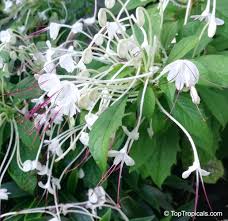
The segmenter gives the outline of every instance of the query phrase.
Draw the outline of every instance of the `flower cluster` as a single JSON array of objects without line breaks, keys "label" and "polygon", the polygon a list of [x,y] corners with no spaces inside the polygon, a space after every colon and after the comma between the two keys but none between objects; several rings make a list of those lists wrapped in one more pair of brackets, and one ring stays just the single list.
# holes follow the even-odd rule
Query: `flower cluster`
[{"label": "flower cluster", "polygon": [[[200,105],[200,98],[197,91],[197,85],[200,79],[200,71],[192,59],[182,57],[167,64],[167,54],[163,46],[159,35],[154,29],[148,10],[140,6],[133,12],[128,10],[129,0],[123,2],[119,0],[104,0],[105,6],[97,11],[97,5],[95,0],[94,15],[88,18],[83,18],[69,25],[62,21],[50,23],[42,32],[48,32],[49,39],[45,43],[44,47],[39,50],[29,51],[29,59],[25,60],[26,66],[21,67],[23,73],[35,63],[36,70],[33,74],[37,82],[37,86],[41,91],[40,95],[32,99],[30,104],[23,102],[24,108],[16,110],[23,115],[25,120],[32,121],[39,140],[39,145],[35,158],[29,159],[20,156],[20,144],[18,130],[15,119],[10,121],[12,134],[7,153],[2,163],[6,168],[10,166],[6,162],[8,158],[12,161],[14,153],[19,167],[25,173],[32,172],[38,176],[38,185],[41,190],[52,195],[56,205],[45,208],[39,208],[12,213],[9,215],[23,214],[41,212],[46,213],[52,216],[51,221],[61,220],[60,215],[66,215],[72,212],[77,212],[93,218],[99,218],[98,209],[105,207],[114,208],[127,220],[120,208],[120,191],[122,174],[124,166],[132,167],[136,164],[130,153],[132,146],[140,137],[139,127],[147,120],[143,114],[144,110],[144,102],[147,90],[150,86],[155,89],[155,101],[162,112],[184,132],[190,142],[194,155],[194,163],[181,175],[185,180],[194,170],[203,182],[202,176],[208,176],[209,172],[202,169],[200,163],[196,147],[191,136],[182,125],[169,113],[163,107],[159,100],[160,92],[159,84],[165,80],[166,84],[172,84],[178,92],[184,93],[189,91],[193,104]],[[103,113],[126,97],[127,104],[139,102],[139,106],[133,126],[121,125],[120,129],[123,134],[124,140],[118,148],[114,148],[111,141],[107,153],[111,166],[104,174],[95,188],[88,190],[88,200],[82,203],[62,204],[58,203],[58,192],[62,189],[61,182],[70,169],[80,169],[80,179],[85,176],[84,172],[81,167],[90,157],[91,139],[91,132]],[[213,7],[211,12],[211,0],[207,0],[206,8],[201,15],[190,16],[195,20],[205,21],[208,28],[208,36],[211,38],[215,36],[217,25],[223,25],[224,21],[216,17],[216,0],[213,0]],[[119,170],[117,194],[117,204],[112,201],[101,185],[110,175]],[[17,32],[10,29],[0,31],[1,49],[9,49],[13,48],[20,36]],[[162,30],[164,14],[169,2],[175,3],[175,1],[161,0],[158,6],[159,13],[161,20],[159,24]],[[4,11],[8,12],[14,4],[20,4],[24,1],[16,1],[4,0]],[[0,189],[0,200],[7,200],[9,192],[4,187]],[[153,138],[152,120],[148,129],[149,136]],[[191,1],[187,3],[186,16],[189,18]],[[55,166],[62,164],[60,173],[55,173]],[[6,65],[3,59],[0,59],[0,68],[5,69]],[[5,171],[0,166],[0,171],[4,172],[0,177],[0,187]],[[111,10],[116,7],[121,7],[116,14]],[[138,97],[140,87],[142,87],[142,93]],[[116,134],[114,132],[110,140],[114,139]],[[24,47],[20,44],[22,52]],[[82,43],[81,38],[86,40]],[[7,216],[3,214],[0,218]],[[11,151],[12,157],[9,157]]]}]

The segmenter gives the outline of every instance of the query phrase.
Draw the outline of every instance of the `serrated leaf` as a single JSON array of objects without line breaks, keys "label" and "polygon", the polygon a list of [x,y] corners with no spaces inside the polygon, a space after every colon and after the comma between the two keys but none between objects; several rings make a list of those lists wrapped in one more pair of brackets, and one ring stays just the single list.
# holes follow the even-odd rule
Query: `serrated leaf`
[{"label": "serrated leaf", "polygon": [[161,187],[164,181],[170,173],[172,165],[177,162],[176,161],[176,156],[179,149],[179,139],[178,132],[174,128],[170,128],[166,133],[162,133],[155,137],[154,135],[153,139],[156,139],[150,150],[152,154],[151,155],[150,159],[145,163],[145,167],[147,172],[147,175],[149,175],[157,186]]},{"label": "serrated leaf", "polygon": [[17,84],[13,87],[9,93],[12,96],[19,99],[29,99],[36,98],[40,96],[42,92],[39,87],[37,83],[37,80],[32,76],[28,76],[22,80]]},{"label": "serrated leaf", "polygon": [[217,90],[213,88],[212,89],[204,87],[200,87],[199,90],[202,101],[203,102],[207,105],[208,108],[215,117],[224,128],[227,123],[228,121],[228,110],[228,105],[227,90]]},{"label": "serrated leaf", "polygon": [[[20,116],[18,120],[18,125],[17,123],[19,135],[21,142],[25,144],[26,145],[28,149],[31,153],[32,155],[37,154],[36,153],[39,147],[40,143],[40,138],[38,133],[35,129],[34,125],[32,122],[25,118]],[[34,156],[30,156],[32,157]]]},{"label": "serrated leaf", "polygon": [[90,151],[95,161],[102,171],[105,171],[107,163],[107,157],[109,146],[110,139],[121,125],[124,114],[127,98],[125,97],[117,102],[102,113],[96,121],[93,126],[89,135],[90,137],[89,141],[89,145]]},{"label": "serrated leaf", "polygon": [[[208,122],[203,117],[204,113],[203,109],[199,109],[193,104],[191,99],[189,95],[185,95],[183,94],[181,95],[180,95],[173,109],[173,114],[176,119],[180,122],[193,137],[194,140],[197,145],[204,150],[209,154],[212,156],[215,154],[216,146],[214,140],[214,136],[210,127],[209,126]],[[174,104],[170,104],[171,109],[172,108]]]},{"label": "serrated leaf", "polygon": [[197,66],[199,70],[200,74],[200,79],[199,84],[214,87],[227,87],[228,85],[228,56],[220,55],[206,55],[208,56],[203,56],[193,60],[193,61]]}]

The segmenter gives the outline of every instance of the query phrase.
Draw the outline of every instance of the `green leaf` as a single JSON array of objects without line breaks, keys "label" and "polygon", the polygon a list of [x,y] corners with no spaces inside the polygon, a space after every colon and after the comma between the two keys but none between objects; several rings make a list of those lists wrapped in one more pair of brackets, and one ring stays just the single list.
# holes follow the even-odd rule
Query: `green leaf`
[{"label": "green leaf", "polygon": [[28,76],[30,77],[27,77],[22,80],[16,85],[12,88],[10,92],[9,92],[13,97],[21,99],[29,99],[36,98],[40,96],[42,92],[39,87],[37,83],[37,80],[32,76]]},{"label": "green leaf", "polygon": [[109,210],[101,217],[100,221],[110,221],[111,217],[111,211],[112,213],[111,209],[107,209]]},{"label": "green leaf", "polygon": [[228,103],[227,90],[217,90],[213,88],[199,87],[200,97],[201,95],[202,100],[207,106],[208,108],[215,117],[224,128],[228,121],[228,110]]},{"label": "green leaf", "polygon": [[115,133],[122,123],[122,119],[124,115],[127,98],[125,97],[114,104],[101,114],[94,124],[90,132],[89,147],[92,155],[97,164],[103,172],[104,171],[105,171],[107,163],[107,156],[109,147],[110,139]]},{"label": "green leaf", "polygon": [[27,173],[26,173],[21,170],[18,166],[16,160],[15,156],[12,161],[8,170],[9,173],[12,178],[22,190],[32,195],[33,194],[36,187],[37,181],[36,175],[31,172]]},{"label": "green leaf", "polygon": [[224,176],[224,167],[222,161],[218,160],[213,160],[209,161],[206,165],[203,165],[206,170],[210,172],[210,175],[206,177],[204,177],[204,181],[207,183],[214,184],[221,178]]},{"label": "green leaf", "polygon": [[[173,109],[173,114],[176,119],[180,122],[193,137],[193,138],[197,145],[204,150],[209,154],[212,156],[215,154],[215,148],[214,137],[211,129],[208,124],[208,122],[201,116],[205,114],[204,113],[203,109],[198,109],[196,105],[193,104],[191,99],[189,95],[185,95],[184,94],[180,95]],[[171,109],[173,105],[174,104],[170,104]]]},{"label": "green leaf", "polygon": [[[142,112],[143,116],[144,116],[148,119],[151,120],[155,109],[155,96],[153,90],[149,85],[146,89],[145,96],[144,95],[143,110],[143,114]],[[138,100],[138,109],[140,109],[141,103],[141,99],[143,91],[143,88],[142,88],[139,93]]]},{"label": "green leaf", "polygon": [[9,193],[10,191],[9,198],[18,198],[28,196],[28,193],[27,193],[23,191],[17,186],[15,182],[8,182],[3,184],[2,183],[1,188],[6,188],[8,191]]},{"label": "green leaf", "polygon": [[156,140],[152,138],[152,140],[149,136],[146,130],[144,128],[144,131],[140,131],[140,135],[138,140],[133,143],[130,154],[133,159],[134,159],[135,163],[134,167],[132,167],[132,170],[134,170],[140,167],[146,163],[153,153],[151,150],[152,146],[156,145]]},{"label": "green leaf", "polygon": [[203,56],[193,60],[193,61],[197,66],[199,70],[200,74],[200,79],[199,84],[214,87],[228,87],[228,56],[220,55],[206,55],[208,56]]},{"label": "green leaf", "polygon": [[102,172],[101,171],[94,161],[95,160],[91,159],[90,160],[86,162],[85,166],[83,168],[85,173],[85,177],[83,179],[84,184],[86,188],[92,188],[97,185],[97,184],[100,180],[102,176]]},{"label": "green leaf", "polygon": [[175,45],[171,51],[167,62],[170,63],[175,60],[182,58],[193,49],[194,49],[197,44],[198,40],[198,37],[194,35],[195,36],[192,36],[186,37],[182,39],[177,43]]},{"label": "green leaf", "polygon": [[176,156],[179,149],[179,137],[177,132],[178,131],[173,128],[169,128],[166,133],[161,134],[163,133],[157,135],[156,138],[154,135],[153,139],[155,140],[150,150],[152,154],[151,155],[150,159],[145,163],[145,165],[147,176],[149,175],[157,186],[161,187],[161,186],[165,180],[170,174],[171,168],[174,163],[176,163]]},{"label": "green leaf", "polygon": [[142,185],[139,191],[138,192],[141,198],[146,201],[149,205],[158,211],[159,211],[160,208],[168,210],[172,210],[171,201],[166,194],[159,190],[159,189],[149,185],[144,185],[146,184]]},{"label": "green leaf", "polygon": [[67,180],[66,186],[67,190],[67,192],[73,194],[74,196],[74,192],[75,193],[78,181],[78,172],[79,171],[75,170],[71,172]]},{"label": "green leaf", "polygon": [[28,149],[27,151],[30,151],[30,159],[33,157],[35,157],[35,153],[36,154],[40,144],[40,140],[38,132],[36,132],[35,128],[33,123],[25,118],[19,116],[18,125],[17,123],[18,128],[19,136],[22,143],[26,145]]},{"label": "green leaf", "polygon": [[172,41],[176,35],[176,34],[178,30],[178,22],[168,22],[164,24],[162,31],[161,40],[163,47],[167,49],[170,45]]}]

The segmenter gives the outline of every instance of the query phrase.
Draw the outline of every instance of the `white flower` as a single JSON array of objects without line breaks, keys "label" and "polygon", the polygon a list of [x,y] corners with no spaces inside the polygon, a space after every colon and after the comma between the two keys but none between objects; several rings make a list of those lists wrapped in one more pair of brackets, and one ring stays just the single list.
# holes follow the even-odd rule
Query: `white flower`
[{"label": "white flower", "polygon": [[192,100],[193,103],[198,105],[199,103],[200,105],[200,98],[195,87],[193,85],[190,89],[190,93]]},{"label": "white flower", "polygon": [[207,171],[202,169],[201,168],[199,164],[199,162],[198,164],[195,160],[193,164],[193,165],[188,168],[188,170],[182,173],[182,178],[184,179],[188,178],[191,174],[191,173],[195,171],[199,173],[200,175],[205,176],[207,176],[211,173]]},{"label": "white flower", "polygon": [[175,85],[177,89],[178,90],[182,90],[184,87],[189,88],[193,86],[198,82],[199,78],[199,72],[195,64],[190,61],[186,60],[177,60],[169,64],[163,69],[162,74],[168,73],[167,79],[171,82],[175,81]]},{"label": "white flower", "polygon": [[86,146],[88,146],[89,142],[89,134],[85,132],[82,132],[79,139],[82,144]]},{"label": "white flower", "polygon": [[57,94],[55,99],[53,101],[61,110],[61,112],[65,115],[69,115],[67,116],[72,117],[75,113],[76,115],[76,110],[80,111],[79,110],[76,105],[76,103],[78,100],[80,96],[80,94],[78,88],[72,83],[68,81],[62,81],[61,84],[61,88]]},{"label": "white flower", "polygon": [[121,34],[126,31],[125,25],[124,27],[121,23],[115,22],[107,22],[107,26],[106,24],[109,39],[113,39],[116,35]]},{"label": "white flower", "polygon": [[40,127],[42,127],[47,121],[47,117],[46,113],[42,113],[44,114],[35,114],[34,122],[35,128],[40,129]]},{"label": "white flower", "polygon": [[62,113],[60,108],[56,107],[54,108],[52,108],[50,112],[51,120],[56,124],[60,124],[63,120],[63,113]]},{"label": "white flower", "polygon": [[86,115],[85,116],[85,120],[87,125],[89,129],[91,129],[93,125],[98,118],[98,115],[97,114],[89,113]]},{"label": "white flower", "polygon": [[67,53],[61,56],[59,60],[59,63],[61,67],[67,71],[67,72],[72,73],[75,69],[76,68],[75,63],[73,59],[71,53],[72,55],[73,47],[71,47],[68,49],[69,53]]},{"label": "white flower", "polygon": [[214,1],[213,8],[213,10],[211,14],[210,11],[210,0],[208,0],[206,8],[201,15],[197,15],[191,16],[194,20],[206,21],[206,22],[208,25],[208,37],[212,38],[215,34],[217,29],[217,26],[220,26],[224,24],[224,21],[222,19],[216,18],[215,14],[216,12],[216,1]]},{"label": "white flower", "polygon": [[3,188],[0,188],[0,200],[8,200],[8,195],[10,194],[7,189]]},{"label": "white flower", "polygon": [[5,1],[4,2],[4,10],[5,12],[9,12],[11,7],[13,6],[13,2],[11,0],[7,0]]},{"label": "white flower", "polygon": [[10,29],[6,29],[8,30],[4,30],[0,32],[0,41],[3,43],[14,43],[15,41],[15,37]]},{"label": "white flower", "polygon": [[105,7],[109,9],[113,8],[116,2],[116,0],[105,0]]},{"label": "white flower", "polygon": [[52,24],[51,22],[49,27],[50,35],[50,36],[52,40],[54,40],[58,37],[59,31],[61,27],[61,25],[57,23],[52,22]]},{"label": "white flower", "polygon": [[83,28],[83,24],[82,23],[77,21],[76,23],[72,25],[71,31],[76,34],[77,33],[82,32]]},{"label": "white flower", "polygon": [[89,208],[93,210],[97,208],[98,207],[102,207],[105,203],[106,201],[105,192],[102,186],[98,186],[93,189],[89,189],[88,193],[88,197],[87,208]]},{"label": "white flower", "polygon": [[128,39],[123,39],[119,41],[117,48],[117,52],[120,58],[124,58],[129,60],[133,58],[139,58],[141,55],[141,50],[140,48],[137,44],[135,40],[132,37]]},{"label": "white flower", "polygon": [[35,160],[31,161],[32,160],[27,160],[23,163],[22,167],[23,165],[23,171],[25,172],[27,172],[37,169],[38,171],[41,167],[42,166],[40,162]]},{"label": "white flower", "polygon": [[49,143],[48,148],[48,150],[54,155],[55,153],[58,157],[62,155],[63,153],[63,152],[60,145],[59,141],[56,139],[54,139],[50,141],[46,141],[46,143]]},{"label": "white flower", "polygon": [[46,190],[51,194],[54,195],[55,189],[59,189],[57,190],[61,189],[61,187],[58,179],[53,177],[50,180],[48,177],[48,180],[46,184],[44,184],[44,183],[40,181],[39,183],[38,181],[38,185],[41,189],[42,188]]},{"label": "white flower", "polygon": [[203,11],[201,15],[194,15],[190,17],[193,18],[195,20],[201,20],[199,21],[207,20],[207,19],[210,14],[210,1],[212,0],[208,0],[207,3],[205,10]]},{"label": "white flower", "polygon": [[54,95],[57,91],[59,91],[61,87],[61,83],[57,75],[55,74],[43,74],[39,76],[38,81],[38,82],[40,89],[46,91],[44,92],[48,92],[48,96],[50,97]]},{"label": "white flower", "polygon": [[133,166],[135,163],[133,159],[128,155],[127,150],[127,146],[123,147],[120,151],[115,150],[111,150],[108,152],[108,156],[110,157],[114,157],[114,161],[113,164],[116,165],[117,165],[123,162],[124,163],[128,166]]},{"label": "white flower", "polygon": [[51,187],[51,183],[48,179],[48,181],[45,185],[43,182],[39,181],[38,184],[39,187],[46,190],[51,194],[53,195],[54,194],[54,190],[52,186]]}]

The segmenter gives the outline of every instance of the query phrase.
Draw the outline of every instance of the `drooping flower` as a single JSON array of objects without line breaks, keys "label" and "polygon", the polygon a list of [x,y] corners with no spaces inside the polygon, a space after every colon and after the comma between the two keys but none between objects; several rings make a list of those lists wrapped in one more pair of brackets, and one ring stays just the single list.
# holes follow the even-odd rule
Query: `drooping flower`
[{"label": "drooping flower", "polygon": [[199,173],[203,176],[207,176],[211,173],[207,171],[202,169],[201,168],[199,164],[199,162],[198,164],[195,160],[193,164],[193,165],[188,168],[188,170],[184,171],[182,174],[182,178],[184,179],[188,178],[191,174],[191,173],[195,171]]},{"label": "drooping flower", "polygon": [[75,105],[78,100],[80,96],[80,93],[78,89],[72,82],[68,81],[61,81],[61,87],[59,91],[56,95],[56,97],[53,101],[61,110],[61,111],[63,114],[68,116],[71,117],[76,114],[77,109],[79,112],[79,108]]},{"label": "drooping flower", "polygon": [[61,27],[61,25],[57,23],[53,22],[51,22],[49,26],[49,30],[51,39],[54,40],[58,37],[59,31]]},{"label": "drooping flower", "polygon": [[195,64],[190,61],[186,60],[177,60],[169,64],[163,69],[162,74],[168,73],[168,74],[167,78],[169,82],[174,82],[175,80],[175,85],[177,90],[181,91],[184,87],[189,88],[193,86],[198,82],[199,78],[199,73],[198,69]]},{"label": "drooping flower", "polygon": [[113,164],[116,165],[121,164],[119,163],[124,163],[128,166],[133,166],[135,163],[135,161],[128,155],[127,150],[127,146],[124,146],[121,150],[117,151],[118,150],[111,150],[108,152],[108,156],[114,158],[114,160]]},{"label": "drooping flower", "polygon": [[210,1],[212,0],[208,0],[207,3],[207,5],[205,9],[202,13],[201,15],[194,15],[190,17],[194,19],[194,20],[205,21],[207,23],[208,27],[208,37],[212,38],[215,34],[217,29],[217,26],[220,26],[224,24],[224,22],[223,20],[218,18],[215,16],[216,12],[216,0],[214,0],[212,13],[210,13]]},{"label": "drooping flower", "polygon": [[38,81],[38,82],[40,89],[45,90],[43,91],[48,92],[48,96],[50,97],[54,95],[57,91],[59,91],[61,87],[61,83],[58,76],[55,74],[43,74],[39,76]]},{"label": "drooping flower", "polygon": [[0,188],[0,200],[8,200],[8,195],[10,194],[7,189],[3,188]]},{"label": "drooping flower", "polygon": [[98,186],[93,189],[89,189],[88,194],[88,201],[86,205],[86,207],[91,209],[94,213],[95,211],[95,209],[98,208],[102,207],[105,204],[106,200],[106,195],[104,190],[102,186]]},{"label": "drooping flower", "polygon": [[190,93],[192,100],[193,103],[196,104],[200,104],[200,98],[195,87],[193,85],[190,89]]},{"label": "drooping flower", "polygon": [[34,170],[40,170],[42,166],[40,162],[35,160],[31,161],[33,160],[26,160],[26,162],[25,160],[23,164],[22,167],[23,165],[23,170],[24,172],[28,172]]},{"label": "drooping flower", "polygon": [[117,48],[117,52],[120,58],[124,58],[129,60],[133,58],[139,58],[141,55],[141,50],[140,48],[134,39],[132,37],[128,39],[123,39],[119,41]]},{"label": "drooping flower", "polygon": [[54,139],[50,141],[46,141],[46,143],[49,143],[48,148],[48,149],[52,154],[56,154],[58,157],[62,155],[63,154],[63,150],[62,150],[59,142],[58,139]]},{"label": "drooping flower", "polygon": [[106,26],[108,34],[109,39],[112,39],[117,35],[121,34],[126,31],[126,30],[125,26],[120,23],[116,22],[107,22]]}]

